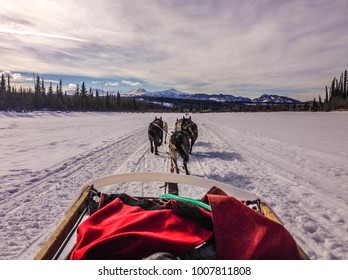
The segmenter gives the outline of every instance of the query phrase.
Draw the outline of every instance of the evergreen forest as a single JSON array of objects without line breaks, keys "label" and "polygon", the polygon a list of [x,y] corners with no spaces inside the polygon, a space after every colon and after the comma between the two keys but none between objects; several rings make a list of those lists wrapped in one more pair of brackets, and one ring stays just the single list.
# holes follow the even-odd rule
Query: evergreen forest
[{"label": "evergreen forest", "polygon": [[[183,99],[150,98],[122,97],[119,92],[111,94],[86,88],[85,82],[82,82],[81,87],[78,84],[74,93],[63,91],[63,83],[61,79],[54,88],[51,81],[47,87],[43,77],[35,76],[34,88],[30,87],[27,88],[11,86],[11,76],[1,75],[0,86],[0,111],[16,111],[20,112],[45,110],[48,111],[101,111],[105,112],[116,111],[169,111],[192,112],[231,111],[235,112],[242,111],[315,111],[348,110],[348,90],[347,69],[338,78],[334,78],[329,86],[326,86],[323,90],[325,96],[323,99],[320,94],[318,100],[316,98],[312,101],[289,104],[258,104],[249,104],[234,102],[195,101]],[[174,106],[163,106],[169,102]]]}]

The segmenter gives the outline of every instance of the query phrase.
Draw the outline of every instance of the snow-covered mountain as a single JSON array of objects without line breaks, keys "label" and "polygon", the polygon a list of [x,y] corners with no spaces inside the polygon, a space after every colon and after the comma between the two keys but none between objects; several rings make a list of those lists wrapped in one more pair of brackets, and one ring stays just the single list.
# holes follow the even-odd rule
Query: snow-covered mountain
[{"label": "snow-covered mountain", "polygon": [[298,103],[299,101],[288,97],[275,95],[270,95],[264,94],[258,98],[252,99],[240,96],[237,97],[233,95],[229,94],[211,94],[197,93],[193,94],[185,92],[180,91],[175,89],[171,89],[151,92],[141,88],[124,93],[120,93],[124,96],[147,97],[167,98],[176,99],[183,99],[200,100],[222,102],[232,102],[255,103]]},{"label": "snow-covered mountain", "polygon": [[[196,93],[192,94],[187,92],[180,91],[175,89],[170,89],[152,92],[148,91],[143,88],[139,88],[126,92],[120,92],[121,95],[125,97],[142,97],[163,98],[178,99],[195,100],[199,100],[221,102],[230,102],[253,103],[299,103],[300,101],[284,96],[272,95],[264,94],[257,98],[251,99],[246,97],[238,96],[237,97],[231,94],[214,94]],[[92,93],[95,95],[97,92],[101,96],[108,94],[111,95],[116,95],[118,91],[109,91],[98,89],[92,89]],[[66,93],[71,95],[75,94],[75,90],[70,90]]]},{"label": "snow-covered mountain", "polygon": [[144,96],[152,93],[148,91],[146,91],[146,90],[142,88],[140,88],[126,92],[121,92],[119,93],[123,96]]},{"label": "snow-covered mountain", "polygon": [[204,94],[194,94],[194,98],[193,99],[201,100],[205,100],[221,102],[238,102],[249,103],[253,101],[249,98],[239,96],[237,97],[233,95],[219,94],[210,94],[212,95]]},{"label": "snow-covered mountain", "polygon": [[296,103],[300,102],[296,100],[285,96],[271,95],[264,94],[258,98],[253,99],[254,102],[259,103]]},{"label": "snow-covered mountain", "polygon": [[192,99],[192,95],[188,93],[177,90],[172,88],[172,89],[165,90],[159,91],[155,91],[148,94],[148,96],[155,97],[173,98],[176,99]]}]

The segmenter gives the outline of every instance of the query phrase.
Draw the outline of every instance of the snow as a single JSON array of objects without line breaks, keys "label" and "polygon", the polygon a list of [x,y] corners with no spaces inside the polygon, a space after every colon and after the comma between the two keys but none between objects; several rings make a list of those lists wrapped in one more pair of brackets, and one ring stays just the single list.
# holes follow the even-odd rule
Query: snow
[{"label": "snow", "polygon": [[[267,201],[310,258],[318,260],[348,259],[348,112],[313,113],[307,112],[279,112],[275,113],[223,113],[193,114],[192,118],[198,125],[199,135],[188,165],[191,174],[223,182],[254,193]],[[97,177],[128,172],[169,172],[168,146],[161,146],[157,157],[150,153],[147,132],[148,124],[157,116],[162,116],[172,129],[176,120],[183,114],[165,113],[107,113],[45,112],[23,113],[0,112],[0,219],[0,260],[16,260],[33,259],[79,194],[84,183]],[[141,195],[160,195],[164,189],[146,186],[131,189]],[[202,193],[199,189],[182,188],[179,194],[199,198]]]}]

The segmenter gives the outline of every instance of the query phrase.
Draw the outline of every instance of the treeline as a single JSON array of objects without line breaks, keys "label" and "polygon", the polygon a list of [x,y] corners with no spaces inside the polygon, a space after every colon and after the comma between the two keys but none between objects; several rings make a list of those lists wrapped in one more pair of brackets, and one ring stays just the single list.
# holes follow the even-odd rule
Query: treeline
[{"label": "treeline", "polygon": [[139,105],[134,98],[121,98],[120,93],[112,94],[100,95],[97,89],[93,94],[92,88],[87,89],[84,82],[82,82],[81,89],[78,84],[74,94],[69,94],[63,91],[62,80],[60,80],[59,84],[54,88],[51,81],[47,89],[43,78],[36,76],[34,85],[34,89],[21,87],[17,88],[11,85],[11,79],[9,75],[5,78],[4,74],[2,74],[0,84],[0,110],[30,111],[37,110],[49,110],[53,111],[57,110],[66,111],[128,111],[139,110],[140,103]]},{"label": "treeline", "polygon": [[158,97],[159,98],[149,97],[144,97],[144,100],[151,102],[160,101],[158,102],[173,104],[170,111],[183,113],[184,112],[198,112],[202,113],[215,112],[265,112],[288,111],[310,111],[312,107],[312,102],[284,103],[256,103],[234,102],[222,102],[211,100],[201,100],[181,99]]},{"label": "treeline", "polygon": [[343,110],[348,110],[348,83],[347,70],[345,70],[343,74],[342,72],[338,80],[335,76],[330,86],[325,86],[325,96],[324,101],[319,94],[318,102],[314,97],[312,111],[327,111],[345,109]]},{"label": "treeline", "polygon": [[[30,111],[39,110],[62,111],[165,111],[196,112],[248,112],[271,111],[327,111],[344,109],[348,111],[348,84],[347,69],[341,75],[338,80],[335,76],[330,86],[326,86],[324,100],[319,94],[319,99],[314,98],[313,102],[288,103],[284,104],[260,103],[262,104],[249,104],[233,102],[229,102],[195,101],[183,99],[158,99],[147,98],[137,99],[134,97],[121,97],[119,91],[117,94],[101,93],[97,90],[87,89],[83,81],[81,87],[77,85],[76,90],[72,93],[63,92],[62,79],[54,88],[51,81],[47,88],[43,77],[35,76],[34,88],[15,87],[11,85],[11,79],[9,74],[5,79],[4,73],[1,75],[0,86],[0,111]],[[168,107],[160,105],[169,101],[174,106]]]}]

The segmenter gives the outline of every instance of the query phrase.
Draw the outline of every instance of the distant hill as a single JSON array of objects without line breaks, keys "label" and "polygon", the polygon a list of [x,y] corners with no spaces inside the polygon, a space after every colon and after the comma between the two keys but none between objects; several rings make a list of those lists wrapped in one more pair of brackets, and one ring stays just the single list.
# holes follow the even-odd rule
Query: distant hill
[{"label": "distant hill", "polygon": [[259,103],[299,103],[300,101],[284,96],[272,95],[263,94],[263,95],[258,98],[253,99],[254,102]]},{"label": "distant hill", "polygon": [[[197,93],[193,94],[185,92],[180,91],[175,89],[170,89],[159,91],[148,91],[143,88],[139,88],[134,90],[126,92],[120,92],[121,96],[126,97],[145,98],[150,98],[154,99],[158,98],[173,99],[198,100],[204,101],[223,102],[255,103],[278,104],[288,104],[301,103],[298,100],[284,96],[264,94],[257,98],[252,99],[245,97],[240,96],[236,96],[229,94],[213,94]],[[98,89],[92,89],[93,94],[96,94],[97,91],[100,96],[108,94],[112,95],[116,95],[118,91],[109,91]],[[76,92],[73,90],[69,90],[66,94],[72,95]]]},{"label": "distant hill", "polygon": [[192,94],[172,89],[151,92],[141,88],[123,93],[121,93],[122,96],[145,97],[159,98],[178,99],[199,100],[221,102],[229,102],[252,103],[272,103],[283,104],[300,103],[300,101],[285,96],[271,95],[264,94],[257,98],[252,99],[245,97],[239,96],[237,97],[233,95],[227,94],[210,94],[198,93]]}]

